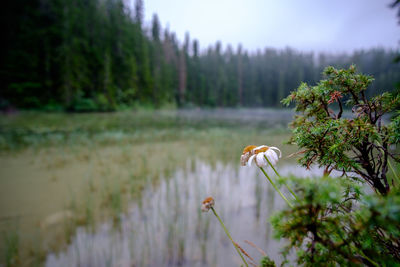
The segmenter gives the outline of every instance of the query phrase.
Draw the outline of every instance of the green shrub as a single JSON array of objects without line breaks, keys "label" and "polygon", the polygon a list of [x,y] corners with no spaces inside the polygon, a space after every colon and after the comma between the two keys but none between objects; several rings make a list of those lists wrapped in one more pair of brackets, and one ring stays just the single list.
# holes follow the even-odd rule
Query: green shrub
[{"label": "green shrub", "polygon": [[[303,155],[299,161],[303,166],[310,167],[314,162],[324,167],[327,174],[334,170],[342,171],[344,175],[356,179],[361,178],[381,194],[387,194],[394,185],[388,180],[387,175],[389,160],[400,162],[400,158],[390,151],[390,146],[399,144],[399,136],[400,114],[398,113],[391,123],[385,126],[382,118],[385,114],[394,110],[400,105],[400,96],[393,96],[389,93],[384,93],[368,100],[365,92],[373,80],[372,77],[356,73],[356,67],[352,66],[347,70],[337,70],[332,67],[326,68],[324,72],[328,79],[320,81],[316,86],[310,86],[304,83],[281,102],[287,105],[294,101],[295,109],[298,114],[291,125],[293,129],[293,135],[290,142],[302,148]],[[345,107],[351,110],[351,115],[346,117],[343,116]]]},{"label": "green shrub", "polygon": [[[372,81],[372,77],[356,73],[356,67],[352,66],[347,70],[337,70],[332,67],[325,68],[324,73],[328,79],[320,81],[315,87],[303,83],[282,102],[287,105],[294,102],[297,115],[292,123],[293,133],[290,141],[301,149],[299,163],[308,168],[314,163],[325,169],[325,177],[318,179],[302,179],[294,178],[285,180],[294,188],[299,199],[292,208],[279,212],[272,219],[276,237],[288,239],[289,243],[282,252],[286,259],[290,251],[297,250],[297,263],[306,266],[393,266],[400,265],[400,200],[399,181],[389,161],[400,162],[399,154],[391,149],[400,142],[400,113],[396,113],[391,122],[385,125],[383,119],[384,114],[394,111],[400,105],[400,97],[386,93],[367,99],[365,92]],[[333,170],[340,171],[343,175],[337,179],[328,176]],[[366,189],[368,184],[376,193],[364,194],[361,188]],[[397,181],[388,177],[389,167]]]}]

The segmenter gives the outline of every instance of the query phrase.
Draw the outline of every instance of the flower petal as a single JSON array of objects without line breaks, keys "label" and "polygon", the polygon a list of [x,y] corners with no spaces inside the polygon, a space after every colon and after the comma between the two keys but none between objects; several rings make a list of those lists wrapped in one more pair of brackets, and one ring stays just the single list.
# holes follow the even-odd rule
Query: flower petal
[{"label": "flower petal", "polygon": [[242,166],[246,166],[248,160],[250,156],[250,153],[248,152],[246,153],[242,155],[241,154],[240,162]]},{"label": "flower petal", "polygon": [[206,206],[208,205],[202,204],[201,206],[201,210],[202,212],[206,212],[210,209]]},{"label": "flower petal", "polygon": [[273,158],[271,162],[271,163],[274,167],[277,163],[279,161],[275,158]]},{"label": "flower petal", "polygon": [[270,147],[270,149],[275,149],[279,151],[279,158],[281,158],[282,154],[280,149],[276,147]]},{"label": "flower petal", "polygon": [[278,157],[275,151],[271,150],[269,150],[265,152],[265,154],[268,159],[271,163],[272,165],[276,165],[277,161],[278,161]]},{"label": "flower petal", "polygon": [[256,157],[256,163],[258,167],[266,166],[268,164],[264,157],[264,153],[262,152],[261,152],[257,154]]},{"label": "flower petal", "polygon": [[248,166],[251,167],[251,164],[254,159],[254,157],[257,155],[252,155],[249,159],[247,163]]},{"label": "flower petal", "polygon": [[274,160],[276,163],[279,159],[277,153],[273,150],[271,149],[270,151],[271,155],[274,159]]}]

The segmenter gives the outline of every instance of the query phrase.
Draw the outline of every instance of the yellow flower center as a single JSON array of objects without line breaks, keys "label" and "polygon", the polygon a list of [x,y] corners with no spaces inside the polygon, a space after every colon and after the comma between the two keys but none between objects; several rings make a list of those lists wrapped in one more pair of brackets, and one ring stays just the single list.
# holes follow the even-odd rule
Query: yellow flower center
[{"label": "yellow flower center", "polygon": [[252,145],[248,145],[250,146],[246,146],[243,151],[242,154],[242,155],[252,151],[255,147],[256,149],[256,146]]},{"label": "yellow flower center", "polygon": [[203,202],[203,204],[211,203],[215,200],[211,197],[207,197]]},{"label": "yellow flower center", "polygon": [[265,152],[270,148],[267,146],[262,148],[261,148],[254,151],[255,154],[257,154],[261,152]]}]

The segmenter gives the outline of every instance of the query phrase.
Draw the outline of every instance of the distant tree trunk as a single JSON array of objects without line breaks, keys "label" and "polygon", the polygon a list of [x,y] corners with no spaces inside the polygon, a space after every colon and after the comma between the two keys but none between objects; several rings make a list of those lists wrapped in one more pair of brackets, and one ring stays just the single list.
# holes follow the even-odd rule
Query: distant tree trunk
[{"label": "distant tree trunk", "polygon": [[238,97],[239,105],[242,106],[243,104],[243,76],[242,57],[242,47],[243,46],[239,45],[237,53],[237,75],[238,79],[237,79]]},{"label": "distant tree trunk", "polygon": [[64,20],[63,25],[63,45],[62,47],[64,60],[63,73],[63,85],[64,99],[64,103],[66,107],[70,107],[72,101],[71,82],[71,76],[70,55],[70,47],[68,43],[69,33],[69,21],[67,20],[69,11],[68,6],[69,5],[65,5],[63,11]]},{"label": "distant tree trunk", "polygon": [[106,97],[108,101],[109,106],[112,106],[112,102],[113,102],[111,94],[112,88],[112,79],[111,60],[110,53],[108,52],[106,52],[104,56],[104,71],[103,90],[104,94]]},{"label": "distant tree trunk", "polygon": [[186,82],[187,74],[185,58],[185,54],[182,50],[179,54],[179,105],[181,105],[184,103],[185,99]]},{"label": "distant tree trunk", "polygon": [[242,61],[241,56],[239,53],[238,59],[237,72],[238,78],[237,83],[238,81],[238,97],[240,106],[244,105],[243,104],[243,78]]},{"label": "distant tree trunk", "polygon": [[70,106],[72,101],[72,97],[69,70],[69,58],[67,57],[65,57],[64,68],[63,86],[65,106],[68,107]]},{"label": "distant tree trunk", "polygon": [[277,98],[275,102],[275,104],[278,108],[280,102],[283,98],[285,96],[284,91],[285,93],[285,82],[284,71],[282,70],[280,71],[279,72],[278,85],[278,89]]}]

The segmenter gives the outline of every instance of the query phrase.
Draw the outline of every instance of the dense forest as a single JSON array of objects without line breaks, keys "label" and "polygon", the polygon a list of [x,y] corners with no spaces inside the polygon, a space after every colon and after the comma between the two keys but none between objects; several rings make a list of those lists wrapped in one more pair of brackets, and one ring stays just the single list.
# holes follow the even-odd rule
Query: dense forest
[{"label": "dense forest", "polygon": [[180,42],[170,29],[162,29],[158,17],[154,15],[151,22],[144,22],[143,0],[136,0],[133,6],[122,0],[16,0],[4,2],[0,17],[3,26],[0,71],[1,79],[0,108],[84,111],[105,111],[140,106],[161,107],[165,105],[184,107],[196,106],[223,107],[243,106],[250,107],[279,107],[281,99],[303,82],[314,83],[320,79],[322,70],[328,65],[345,67],[354,62],[360,71],[375,76],[371,94],[395,88],[395,82],[400,80],[400,64],[393,63],[396,52],[378,48],[365,51],[357,51],[352,54],[325,54],[305,53],[288,48],[280,50],[270,48],[260,51],[247,51],[241,46],[234,48],[230,46],[223,48],[220,42],[201,51],[199,42],[188,35]]}]

